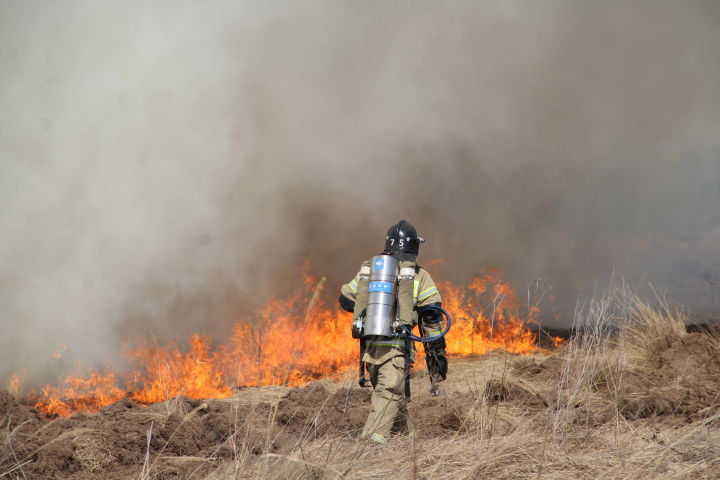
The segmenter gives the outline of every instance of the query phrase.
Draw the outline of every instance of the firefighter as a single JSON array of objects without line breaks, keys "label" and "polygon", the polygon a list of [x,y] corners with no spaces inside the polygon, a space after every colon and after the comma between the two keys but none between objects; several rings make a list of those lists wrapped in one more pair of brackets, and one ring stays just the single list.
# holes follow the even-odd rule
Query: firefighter
[{"label": "firefighter", "polygon": [[[381,444],[386,443],[396,419],[405,424],[408,435],[415,435],[415,429],[406,409],[409,398],[409,374],[415,351],[412,342],[396,337],[369,337],[361,341],[361,370],[367,369],[373,389],[371,410],[361,435]],[[388,229],[383,254],[392,256],[398,262],[397,291],[398,327],[407,331],[419,323],[421,332],[426,337],[438,335],[442,330],[440,313],[426,308],[432,306],[441,307],[441,296],[429,273],[416,263],[420,243],[424,241],[409,222],[402,220]],[[372,261],[364,261],[354,279],[341,287],[339,302],[342,308],[353,313],[354,322],[364,314],[368,301],[368,288]],[[436,396],[440,395],[439,382],[446,378],[448,364],[446,357],[444,337],[424,344],[426,362],[431,380],[431,395]]]}]

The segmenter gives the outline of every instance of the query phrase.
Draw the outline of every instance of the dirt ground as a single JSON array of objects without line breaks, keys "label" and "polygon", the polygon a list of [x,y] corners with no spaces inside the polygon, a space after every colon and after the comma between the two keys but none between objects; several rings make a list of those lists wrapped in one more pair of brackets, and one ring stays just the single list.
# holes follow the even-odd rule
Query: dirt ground
[{"label": "dirt ground", "polygon": [[[338,381],[320,380],[299,388],[275,387],[243,388],[233,398],[196,400],[181,397],[159,404],[144,407],[124,399],[94,414],[78,414],[68,418],[44,419],[34,408],[19,404],[7,390],[0,393],[0,478],[27,479],[50,479],[207,478],[222,465],[257,456],[282,455],[331,437],[354,443],[368,413],[371,390],[359,388],[351,377]],[[480,422],[492,422],[493,435],[507,435],[516,428],[511,412],[527,417],[552,410],[559,401],[558,387],[564,364],[562,349],[522,357],[499,352],[479,357],[451,359],[449,379],[443,383],[443,396],[430,397],[426,371],[417,371],[412,381],[413,398],[410,411],[423,440],[441,441]],[[690,333],[661,352],[653,364],[624,369],[620,385],[598,375],[592,398],[577,399],[576,412],[586,412],[585,422],[601,426],[617,416],[634,425],[661,424],[675,429],[717,412],[720,388],[720,349],[716,337],[703,333]],[[493,416],[481,415],[480,406],[504,406]]]}]

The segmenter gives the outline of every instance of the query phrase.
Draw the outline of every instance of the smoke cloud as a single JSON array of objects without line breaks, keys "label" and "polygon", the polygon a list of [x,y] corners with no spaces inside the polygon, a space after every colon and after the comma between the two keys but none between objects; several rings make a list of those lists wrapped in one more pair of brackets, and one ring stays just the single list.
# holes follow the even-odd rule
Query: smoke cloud
[{"label": "smoke cloud", "polygon": [[712,311],[710,286],[720,273],[720,3],[713,1],[574,1],[424,1],[366,2],[315,0],[307,2],[137,2],[133,3],[5,1],[0,6],[0,375],[23,369],[34,376],[58,366],[50,353],[66,342],[68,362],[113,363],[129,338],[179,339],[192,332],[222,335],[236,317],[250,313],[267,295],[282,296],[301,282],[300,264],[307,259],[333,290],[354,274],[361,260],[381,250],[386,229],[402,217],[412,222],[426,239],[420,259],[446,258],[435,277],[462,282],[493,264],[522,290],[536,277],[550,284],[564,323],[576,300],[615,270],[632,281],[649,280],[697,311]]}]

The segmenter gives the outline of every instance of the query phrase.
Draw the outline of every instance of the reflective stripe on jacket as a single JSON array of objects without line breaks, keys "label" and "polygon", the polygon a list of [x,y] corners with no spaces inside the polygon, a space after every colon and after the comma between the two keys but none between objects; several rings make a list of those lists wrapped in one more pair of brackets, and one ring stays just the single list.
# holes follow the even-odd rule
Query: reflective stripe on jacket
[{"label": "reflective stripe on jacket", "polygon": [[[423,307],[437,302],[441,302],[441,297],[439,291],[436,286],[429,273],[420,266],[415,277],[413,291],[414,301],[415,307]],[[358,282],[362,276],[366,275],[363,268],[357,274],[352,280],[341,287],[341,294],[352,301],[356,301],[357,295]],[[369,273],[369,265],[367,268]]]}]

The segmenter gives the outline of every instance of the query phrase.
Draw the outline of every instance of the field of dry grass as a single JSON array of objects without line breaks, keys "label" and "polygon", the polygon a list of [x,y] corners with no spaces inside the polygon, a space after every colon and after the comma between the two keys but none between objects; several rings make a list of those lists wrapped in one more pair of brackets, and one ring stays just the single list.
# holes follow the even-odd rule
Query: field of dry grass
[{"label": "field of dry grass", "polygon": [[27,479],[35,478],[238,479],[455,479],[720,479],[720,345],[712,333],[686,333],[684,314],[656,298],[649,305],[627,290],[619,288],[577,306],[573,338],[557,350],[524,356],[499,351],[482,357],[452,359],[441,398],[431,397],[425,372],[420,371],[413,377],[411,411],[420,432],[416,439],[399,433],[384,447],[356,439],[368,411],[369,391],[358,388],[351,372],[297,389],[281,387],[246,388],[230,399],[194,400],[179,398],[145,408],[124,400],[99,412],[46,421],[5,393],[0,394],[0,478]]}]

